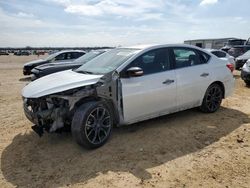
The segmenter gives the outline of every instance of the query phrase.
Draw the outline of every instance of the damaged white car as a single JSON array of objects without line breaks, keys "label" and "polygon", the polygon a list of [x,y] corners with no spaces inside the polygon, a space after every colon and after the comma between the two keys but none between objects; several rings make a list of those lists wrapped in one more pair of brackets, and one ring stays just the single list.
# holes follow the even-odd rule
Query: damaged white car
[{"label": "damaged white car", "polygon": [[107,52],[88,62],[77,69],[65,71],[49,75],[39,79],[29,84],[23,89],[22,93],[24,104],[24,112],[28,119],[34,124],[33,129],[41,136],[45,130],[49,132],[56,132],[66,128],[70,128],[74,138],[79,144],[88,148],[96,148],[101,146],[109,139],[113,125],[119,126],[130,124],[152,118],[187,109],[191,108],[198,107],[204,112],[212,113],[219,109],[222,99],[228,96],[232,93],[234,85],[234,79],[227,61],[218,58],[212,54],[201,49],[187,45],[150,45],[146,46],[138,46],[126,48],[117,48]]}]

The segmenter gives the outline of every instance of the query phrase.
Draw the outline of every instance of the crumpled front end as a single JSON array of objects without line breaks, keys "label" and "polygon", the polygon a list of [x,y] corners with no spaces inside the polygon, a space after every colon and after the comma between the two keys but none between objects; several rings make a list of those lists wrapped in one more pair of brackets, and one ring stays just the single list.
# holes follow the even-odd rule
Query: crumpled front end
[{"label": "crumpled front end", "polygon": [[34,99],[24,98],[23,102],[24,112],[26,116],[31,122],[35,124],[32,128],[41,137],[45,129],[48,132],[54,132],[59,129],[64,127],[70,119],[69,113],[70,115],[70,113],[68,101],[63,99],[62,99],[50,97],[46,98],[40,98]]},{"label": "crumpled front end", "polygon": [[41,136],[45,130],[49,132],[56,132],[66,128],[67,131],[70,126],[75,110],[82,104],[89,101],[104,101],[114,111],[115,119],[118,125],[122,117],[122,108],[118,73],[114,74],[110,73],[105,75],[86,75],[75,73],[72,71],[63,71],[65,72],[55,73],[54,75],[41,78],[31,83],[24,88],[22,93],[24,105],[24,112],[26,116],[31,122],[36,125],[31,128]]},{"label": "crumpled front end", "polygon": [[79,101],[88,97],[95,97],[95,90],[93,85],[91,86],[87,86],[66,91],[38,98],[27,98],[23,97],[23,104],[24,112],[27,118],[35,125],[31,128],[41,137],[45,130],[50,133],[59,131],[65,128],[68,129],[70,126],[76,105]]}]

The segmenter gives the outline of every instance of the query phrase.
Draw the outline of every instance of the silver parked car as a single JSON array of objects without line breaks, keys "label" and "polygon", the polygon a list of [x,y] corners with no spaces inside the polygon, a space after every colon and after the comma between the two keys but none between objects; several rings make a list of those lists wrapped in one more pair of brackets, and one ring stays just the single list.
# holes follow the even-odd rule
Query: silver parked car
[{"label": "silver parked car", "polygon": [[232,93],[234,86],[234,79],[227,60],[220,59],[208,52],[199,48],[187,45],[150,45],[146,46],[137,46],[125,48],[118,48],[108,51],[86,63],[77,69],[60,72],[43,77],[29,84],[23,89],[22,94],[24,102],[24,110],[27,117],[34,124],[33,129],[41,136],[44,130],[50,132],[54,132],[68,126],[71,128],[72,134],[77,143],[88,148],[96,148],[101,146],[109,139],[113,125],[119,126],[134,123],[191,108],[198,107],[204,112],[211,113],[218,110],[223,99]]}]

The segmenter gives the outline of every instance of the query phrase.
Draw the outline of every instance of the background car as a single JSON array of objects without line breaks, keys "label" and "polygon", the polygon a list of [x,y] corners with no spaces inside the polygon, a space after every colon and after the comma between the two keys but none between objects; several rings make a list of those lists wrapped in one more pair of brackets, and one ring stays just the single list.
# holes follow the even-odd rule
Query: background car
[{"label": "background car", "polygon": [[213,54],[218,57],[218,58],[227,60],[227,61],[235,67],[235,58],[231,56],[226,52],[221,50],[213,49],[206,49],[207,51]]},{"label": "background car", "polygon": [[241,73],[241,78],[243,79],[247,86],[250,86],[250,58],[244,65],[242,68]]},{"label": "background car", "polygon": [[78,144],[92,149],[102,146],[107,141],[110,136],[113,125],[121,126],[131,124],[164,115],[195,107],[199,107],[203,112],[212,113],[218,110],[221,104],[222,100],[232,93],[234,86],[234,79],[230,69],[226,60],[220,59],[208,52],[199,48],[188,45],[145,45],[125,48],[117,48],[109,51],[87,62],[77,69],[64,71],[45,76],[30,83],[23,89],[22,94],[24,102],[24,111],[27,118],[36,125],[31,128],[41,136],[45,130],[51,133],[66,127],[71,128],[71,133]]},{"label": "background car", "polygon": [[2,51],[0,51],[0,55],[9,55],[9,53]]},{"label": "background car", "polygon": [[31,53],[27,51],[18,51],[14,53],[14,55],[19,56],[27,56],[31,55]]},{"label": "background car", "polygon": [[247,40],[241,39],[229,39],[226,45],[222,48],[220,49],[222,50],[226,52],[227,52],[232,48],[235,46],[242,45],[244,45],[246,41]]},{"label": "background car", "polygon": [[31,74],[31,70],[37,66],[42,65],[49,63],[59,62],[69,62],[74,60],[78,58],[86,53],[85,51],[77,50],[64,50],[66,51],[62,51],[52,54],[46,58],[45,59],[41,59],[32,61],[25,64],[24,65],[23,70],[23,74],[25,75],[29,75]]},{"label": "background car", "polygon": [[108,50],[94,50],[90,52],[89,52],[75,60],[71,62],[64,62],[66,61],[60,62],[50,63],[38,66],[31,70],[32,75],[33,73],[32,80],[33,80],[53,73],[70,69],[75,69],[79,67],[85,63],[98,56],[107,51]]},{"label": "background car", "polygon": [[250,51],[250,46],[248,45],[243,45],[241,46],[236,46],[232,48],[229,50],[228,49],[228,54],[236,58],[242,55],[248,51],[249,49]]},{"label": "background car", "polygon": [[236,70],[240,70],[241,67],[242,69],[242,67],[250,58],[250,50],[247,51],[247,52],[240,56],[236,58],[235,68]]}]

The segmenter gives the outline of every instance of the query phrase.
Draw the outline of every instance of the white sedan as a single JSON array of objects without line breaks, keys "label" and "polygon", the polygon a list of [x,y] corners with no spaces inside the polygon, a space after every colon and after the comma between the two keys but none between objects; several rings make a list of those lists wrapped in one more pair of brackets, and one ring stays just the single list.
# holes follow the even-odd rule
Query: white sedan
[{"label": "white sedan", "polygon": [[195,107],[199,107],[203,112],[212,113],[218,110],[223,99],[230,95],[233,91],[234,85],[234,79],[229,65],[227,60],[220,59],[208,52],[199,48],[187,45],[150,45],[146,46],[138,46],[123,48],[117,48],[104,53],[83,65],[79,69],[65,71],[49,75],[34,81],[24,88],[22,94],[24,101],[24,110],[28,119],[35,124],[32,128],[41,136],[45,130],[49,132],[55,132],[66,127],[71,128],[72,134],[77,143],[88,148],[96,148],[101,146],[109,139],[113,125],[119,126],[133,123]]},{"label": "white sedan", "polygon": [[222,50],[212,49],[206,49],[207,51],[213,54],[219,58],[227,60],[227,61],[235,67],[235,59],[234,57],[230,55],[226,52]]}]

